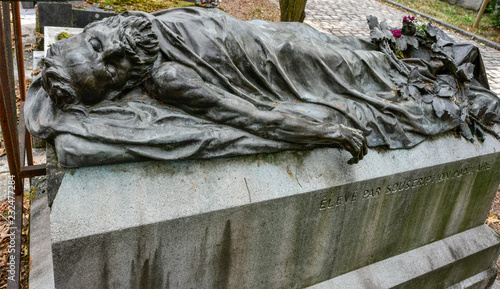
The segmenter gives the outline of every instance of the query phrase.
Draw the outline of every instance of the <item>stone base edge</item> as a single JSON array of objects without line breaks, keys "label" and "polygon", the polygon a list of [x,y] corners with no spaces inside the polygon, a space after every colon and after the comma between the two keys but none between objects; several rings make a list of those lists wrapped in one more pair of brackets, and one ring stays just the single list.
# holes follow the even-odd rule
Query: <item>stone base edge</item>
[{"label": "stone base edge", "polygon": [[497,273],[496,266],[488,269],[479,273],[456,284],[447,289],[476,289],[489,288],[494,284]]},{"label": "stone base edge", "polygon": [[53,263],[52,254],[52,248],[50,226],[50,209],[48,205],[48,199],[47,192],[39,195],[37,194],[35,198],[32,202],[30,220],[30,256],[31,256],[29,280],[30,287],[35,289],[40,288],[47,289],[51,289],[55,288]]},{"label": "stone base edge", "polygon": [[348,289],[377,288],[445,288],[450,287],[454,289],[459,288],[488,288],[494,280],[495,273],[491,274],[500,246],[500,236],[486,225],[482,225],[427,245],[381,261],[309,287],[307,289],[340,288]]}]

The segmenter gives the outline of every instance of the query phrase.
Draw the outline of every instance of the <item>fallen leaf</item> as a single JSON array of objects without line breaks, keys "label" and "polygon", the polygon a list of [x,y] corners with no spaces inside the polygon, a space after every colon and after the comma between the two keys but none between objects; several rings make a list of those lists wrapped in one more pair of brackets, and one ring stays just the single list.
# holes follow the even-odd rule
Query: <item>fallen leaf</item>
[{"label": "fallen leaf", "polygon": [[492,225],[496,223],[499,223],[500,221],[500,220],[499,220],[497,215],[492,215],[494,214],[489,213],[488,217],[485,222],[488,225]]}]

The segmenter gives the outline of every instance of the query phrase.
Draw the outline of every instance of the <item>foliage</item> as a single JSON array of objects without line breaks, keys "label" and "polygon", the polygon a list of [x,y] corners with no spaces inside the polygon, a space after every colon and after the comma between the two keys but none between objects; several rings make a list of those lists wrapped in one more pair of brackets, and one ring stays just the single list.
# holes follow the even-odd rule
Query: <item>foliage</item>
[{"label": "foliage", "polygon": [[481,20],[479,27],[475,30],[471,29],[477,15],[477,12],[459,7],[440,0],[393,0],[407,7],[412,8],[421,12],[429,15],[448,23],[481,36],[495,42],[500,43],[500,28],[495,27],[496,19],[492,13],[485,13]]},{"label": "foliage", "polygon": [[488,216],[485,222],[488,226],[492,226],[494,224],[500,223],[500,221],[497,215],[494,215],[490,212],[488,215]]},{"label": "foliage", "polygon": [[485,12],[488,13],[493,13],[497,2],[496,0],[489,0],[487,7]]},{"label": "foliage", "polygon": [[66,33],[68,32],[61,32],[61,33],[57,35],[57,40],[60,40],[71,37],[72,36],[74,35],[70,34]]},{"label": "foliage", "polygon": [[488,2],[488,6],[487,7],[486,12],[491,14],[492,22],[495,27],[500,27],[500,2],[499,2],[496,0],[492,0]]},{"label": "foliage", "polygon": [[[397,93],[403,101],[411,99],[418,103],[426,103],[431,105],[436,116],[449,122],[452,126],[456,127],[463,137],[473,142],[475,136],[482,141],[486,132],[490,133],[496,137],[500,138],[497,134],[487,127],[492,122],[486,118],[481,119],[470,110],[467,87],[474,79],[474,65],[470,63],[457,63],[452,56],[454,41],[440,29],[430,23],[424,27],[412,16],[404,16],[402,29],[392,28],[384,21],[379,23],[377,18],[369,15],[368,20],[372,42],[376,43],[381,51],[387,55],[388,59],[394,66],[395,70],[391,74],[391,78],[397,86]],[[404,58],[412,59],[416,57],[421,58],[422,64],[426,69],[420,71],[418,65],[411,65],[407,62],[399,59]],[[417,25],[421,26],[424,36],[418,32]]]}]

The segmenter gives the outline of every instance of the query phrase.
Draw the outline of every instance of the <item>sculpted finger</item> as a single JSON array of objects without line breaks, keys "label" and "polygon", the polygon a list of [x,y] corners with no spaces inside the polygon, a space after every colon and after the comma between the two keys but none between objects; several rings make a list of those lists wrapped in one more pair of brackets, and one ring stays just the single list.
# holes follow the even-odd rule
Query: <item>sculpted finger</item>
[{"label": "sculpted finger", "polygon": [[354,139],[353,140],[353,141],[357,151],[362,151],[363,141],[361,138],[356,138]]},{"label": "sculpted finger", "polygon": [[352,151],[348,151],[351,153],[352,157],[352,158],[348,160],[348,164],[356,164],[358,163],[360,159],[360,155],[359,150],[350,150]]},{"label": "sculpted finger", "polygon": [[365,139],[363,136],[362,131],[355,129],[351,129],[350,132],[350,137],[346,137],[344,147],[352,156],[352,158],[348,160],[348,164],[355,164],[359,162],[363,157],[365,153]]},{"label": "sculpted finger", "polygon": [[356,130],[353,133],[353,137],[350,141],[350,146],[352,150],[349,150],[353,157],[348,161],[348,164],[355,164],[362,160],[367,153],[368,151],[367,142],[365,137],[363,136],[362,131]]},{"label": "sculpted finger", "polygon": [[358,159],[361,160],[363,159],[365,154],[364,151],[364,147],[361,147],[360,153],[359,154]]},{"label": "sculpted finger", "polygon": [[348,164],[357,164],[359,160],[356,158],[355,157],[351,158],[348,162]]},{"label": "sculpted finger", "polygon": [[362,159],[364,155],[368,154],[367,153],[367,141],[365,137],[363,136],[362,131],[356,131],[358,132],[359,142],[359,151],[361,156],[360,159]]}]

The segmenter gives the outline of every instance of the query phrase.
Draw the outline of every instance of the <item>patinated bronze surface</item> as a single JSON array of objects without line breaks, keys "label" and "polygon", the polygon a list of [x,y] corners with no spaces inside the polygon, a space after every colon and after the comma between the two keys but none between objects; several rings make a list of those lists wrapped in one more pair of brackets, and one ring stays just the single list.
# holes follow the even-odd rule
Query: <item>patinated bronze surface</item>
[{"label": "patinated bronze surface", "polygon": [[66,166],[82,166],[151,159],[203,158],[305,149],[324,146],[342,147],[352,154],[351,163],[357,163],[367,152],[367,147],[409,148],[421,142],[427,137],[458,129],[471,141],[476,134],[481,139],[487,126],[498,120],[498,96],[490,91],[478,49],[471,45],[456,44],[437,28],[430,26],[425,39],[407,36],[395,38],[385,24],[369,17],[373,41],[323,34],[306,25],[298,23],[275,23],[258,20],[243,22],[217,9],[181,8],[152,13],[129,12],[91,24],[80,34],[54,44],[48,53],[42,75],[33,82],[25,107],[27,127],[33,135],[54,141],[59,161]]}]

